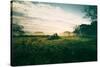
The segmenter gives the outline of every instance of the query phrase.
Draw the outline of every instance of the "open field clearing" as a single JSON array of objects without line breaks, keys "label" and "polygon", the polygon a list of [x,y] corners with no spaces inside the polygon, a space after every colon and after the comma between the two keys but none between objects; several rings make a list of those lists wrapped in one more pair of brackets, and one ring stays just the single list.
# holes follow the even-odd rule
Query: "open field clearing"
[{"label": "open field clearing", "polygon": [[97,43],[95,38],[75,37],[61,37],[58,39],[48,40],[48,37],[39,37],[41,36],[33,37],[27,37],[23,36],[25,37],[13,37],[12,46],[12,64],[15,65],[36,64],[45,64],[58,63],[73,62],[88,61],[96,61],[97,59],[97,45],[96,45]]}]

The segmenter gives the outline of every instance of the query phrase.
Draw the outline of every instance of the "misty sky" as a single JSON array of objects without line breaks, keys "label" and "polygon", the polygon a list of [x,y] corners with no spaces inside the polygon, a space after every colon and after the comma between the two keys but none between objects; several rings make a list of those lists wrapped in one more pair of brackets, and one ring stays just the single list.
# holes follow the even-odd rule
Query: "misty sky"
[{"label": "misty sky", "polygon": [[83,10],[85,6],[79,5],[71,5],[65,4],[45,3],[36,2],[28,1],[18,1],[11,3],[13,4],[12,9],[13,13],[12,17],[13,19],[13,23],[18,23],[20,25],[24,26],[24,29],[23,30],[31,33],[31,34],[35,32],[44,32],[46,34],[61,33],[65,31],[71,31],[71,33],[74,29],[76,25],[85,24],[90,24],[90,23],[89,19],[83,18],[84,17],[84,13]]}]

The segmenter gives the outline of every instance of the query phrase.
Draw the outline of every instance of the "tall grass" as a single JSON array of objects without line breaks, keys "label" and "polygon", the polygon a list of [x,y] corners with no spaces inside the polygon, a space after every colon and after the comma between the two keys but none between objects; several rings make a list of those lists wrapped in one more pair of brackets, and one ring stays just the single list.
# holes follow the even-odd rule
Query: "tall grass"
[{"label": "tall grass", "polygon": [[49,64],[58,63],[73,62],[91,61],[96,61],[97,59],[97,45],[96,45],[97,43],[95,39],[91,38],[69,37],[70,38],[66,37],[62,37],[59,39],[52,40],[48,40],[47,37],[13,37],[12,46],[12,65],[30,65],[35,64],[33,65],[40,64]]}]

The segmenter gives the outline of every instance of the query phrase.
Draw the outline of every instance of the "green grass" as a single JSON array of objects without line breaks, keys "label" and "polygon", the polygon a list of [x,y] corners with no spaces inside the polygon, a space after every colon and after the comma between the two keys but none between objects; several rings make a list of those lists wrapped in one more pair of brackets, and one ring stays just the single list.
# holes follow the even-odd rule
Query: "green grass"
[{"label": "green grass", "polygon": [[50,40],[49,41],[47,37],[27,37],[23,36],[25,37],[13,37],[12,42],[12,65],[30,65],[45,64],[61,63],[73,62],[77,62],[90,61],[96,61],[97,59],[97,44],[96,39],[92,38],[80,37],[82,38],[78,37],[61,37],[58,39]]}]

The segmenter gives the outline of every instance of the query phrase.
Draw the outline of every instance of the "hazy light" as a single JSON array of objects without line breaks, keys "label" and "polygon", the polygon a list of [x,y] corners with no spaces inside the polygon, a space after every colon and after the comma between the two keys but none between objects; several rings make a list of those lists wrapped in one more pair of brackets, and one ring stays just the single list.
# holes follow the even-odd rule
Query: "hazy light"
[{"label": "hazy light", "polygon": [[49,4],[41,4],[43,3],[34,4],[31,2],[24,1],[20,2],[21,1],[17,2],[13,2],[13,12],[16,12],[22,15],[17,16],[19,15],[15,16],[17,15],[13,15],[13,20],[14,18],[13,22],[15,22],[17,19],[19,24],[24,26],[24,31],[31,32],[29,33],[40,32],[44,32],[45,34],[60,33],[64,32],[65,31],[73,31],[75,26],[78,25],[85,23],[83,24],[89,24],[89,20],[87,19],[83,19],[83,16],[80,15],[74,12],[69,12],[68,10],[68,12],[63,9],[59,6],[53,6]]}]

